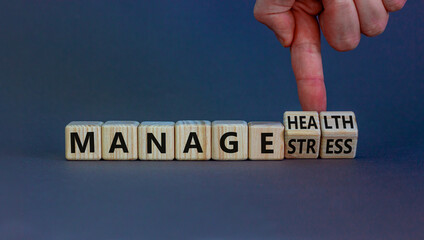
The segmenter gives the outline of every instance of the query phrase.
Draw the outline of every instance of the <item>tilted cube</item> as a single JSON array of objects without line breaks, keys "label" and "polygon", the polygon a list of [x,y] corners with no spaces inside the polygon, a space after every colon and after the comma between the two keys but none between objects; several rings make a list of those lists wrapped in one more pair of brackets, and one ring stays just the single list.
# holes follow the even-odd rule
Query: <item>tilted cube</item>
[{"label": "tilted cube", "polygon": [[288,111],[284,113],[285,141],[285,158],[317,158],[319,154],[319,150],[321,133],[320,128],[319,117],[317,112],[309,111]]},{"label": "tilted cube", "polygon": [[320,112],[320,119],[322,134],[321,141],[320,158],[355,158],[356,154],[357,145],[358,137],[358,130],[357,125],[356,118],[354,113],[350,111],[331,111],[326,112]]}]

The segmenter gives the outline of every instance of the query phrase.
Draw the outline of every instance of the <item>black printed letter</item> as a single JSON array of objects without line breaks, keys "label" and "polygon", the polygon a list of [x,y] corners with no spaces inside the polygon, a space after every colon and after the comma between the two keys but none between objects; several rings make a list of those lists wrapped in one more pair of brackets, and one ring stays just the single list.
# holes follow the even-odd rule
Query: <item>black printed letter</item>
[{"label": "black printed letter", "polygon": [[152,153],[152,142],[153,142],[161,153],[166,153],[166,133],[161,133],[161,143],[160,145],[158,141],[155,137],[153,133],[147,133],[147,153]]},{"label": "black printed letter", "polygon": [[228,132],[224,134],[223,134],[220,140],[220,146],[223,151],[229,153],[236,153],[238,150],[238,142],[236,141],[229,141],[229,143],[233,148],[230,149],[225,146],[225,139],[230,136],[238,137],[236,132]]},{"label": "black printed letter", "polygon": [[295,153],[296,149],[295,145],[293,145],[293,142],[296,142],[296,139],[290,139],[288,143],[288,147],[292,150],[288,150],[288,153],[291,154]]},{"label": "black printed letter", "polygon": [[71,144],[71,153],[75,153],[75,142],[76,142],[81,153],[84,153],[87,147],[87,146],[89,142],[90,148],[90,152],[95,152],[94,139],[94,132],[87,132],[85,140],[83,146],[80,139],[78,133],[74,132],[72,132],[71,134],[70,132]]},{"label": "black printed letter", "polygon": [[[116,132],[112,142],[112,144],[110,148],[109,153],[113,153],[114,152],[116,148],[122,148],[122,149],[124,153],[128,153],[128,149],[126,145],[125,141],[123,137],[122,132]],[[118,146],[117,142],[119,138],[119,140],[120,144]]]},{"label": "black printed letter", "polygon": [[[199,153],[203,153],[198,137],[196,133],[197,132],[190,132],[189,136],[187,141],[183,152],[186,153],[188,153],[189,149],[192,148],[196,148],[198,152]],[[195,143],[193,144],[191,144],[191,143],[193,139]]]},{"label": "black printed letter", "polygon": [[268,145],[272,145],[274,143],[271,141],[266,141],[266,137],[272,137],[273,135],[273,133],[261,133],[261,153],[274,153],[274,150],[272,149],[266,149],[267,144]]}]

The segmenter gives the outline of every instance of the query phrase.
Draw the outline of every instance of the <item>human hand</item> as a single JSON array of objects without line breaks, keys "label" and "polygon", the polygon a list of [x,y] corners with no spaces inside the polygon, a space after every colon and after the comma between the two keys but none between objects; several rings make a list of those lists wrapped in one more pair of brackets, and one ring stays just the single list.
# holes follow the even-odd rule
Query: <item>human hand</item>
[{"label": "human hand", "polygon": [[320,48],[320,28],[329,44],[337,51],[348,51],[354,49],[359,44],[361,33],[370,37],[379,35],[383,32],[388,22],[389,12],[400,10],[407,0],[257,0],[254,9],[254,15],[257,20],[270,28],[284,47],[290,47],[292,66],[297,83],[300,102],[303,110],[326,111],[326,96]]}]

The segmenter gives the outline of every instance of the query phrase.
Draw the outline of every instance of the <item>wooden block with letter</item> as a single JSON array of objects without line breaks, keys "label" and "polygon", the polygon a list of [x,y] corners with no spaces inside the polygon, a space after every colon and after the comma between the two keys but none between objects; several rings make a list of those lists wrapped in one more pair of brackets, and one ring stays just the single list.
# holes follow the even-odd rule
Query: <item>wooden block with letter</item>
[{"label": "wooden block with letter", "polygon": [[317,158],[319,153],[320,139],[321,134],[319,121],[319,117],[317,112],[309,111],[288,111],[284,113],[285,141],[285,158]]},{"label": "wooden block with letter", "polygon": [[284,159],[284,125],[280,122],[251,122],[248,124],[249,128],[249,160],[280,160]]},{"label": "wooden block with letter", "polygon": [[68,124],[65,128],[65,137],[66,159],[69,160],[100,160],[102,156],[101,145],[101,127],[104,122],[94,121],[73,121]]},{"label": "wooden block with letter", "polygon": [[158,122],[144,121],[138,126],[139,156],[140,160],[173,160],[175,155],[174,154],[174,130],[175,122]]},{"label": "wooden block with letter", "polygon": [[102,156],[104,160],[136,160],[138,156],[138,152],[137,129],[139,122],[135,121],[108,121],[102,125]]},{"label": "wooden block with letter", "polygon": [[175,158],[178,160],[209,160],[211,157],[211,121],[197,121],[184,120],[178,121],[175,125]]},{"label": "wooden block with letter", "polygon": [[320,120],[322,132],[322,136],[320,154],[321,158],[355,158],[357,146],[358,134],[358,130],[357,125],[356,118],[354,113],[349,111],[335,111],[331,112],[320,112]]},{"label": "wooden block with letter", "polygon": [[212,158],[216,160],[246,160],[248,157],[248,124],[244,121],[212,121]]}]

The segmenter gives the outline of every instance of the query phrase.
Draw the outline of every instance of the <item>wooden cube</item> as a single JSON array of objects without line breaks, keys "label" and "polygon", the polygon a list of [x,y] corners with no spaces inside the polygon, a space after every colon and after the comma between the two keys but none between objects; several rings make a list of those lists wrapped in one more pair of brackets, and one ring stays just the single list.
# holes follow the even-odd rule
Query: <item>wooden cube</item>
[{"label": "wooden cube", "polygon": [[321,133],[320,128],[319,117],[317,112],[309,111],[288,111],[284,113],[285,141],[285,158],[317,158],[319,153],[320,139]]},{"label": "wooden cube", "polygon": [[246,160],[248,157],[248,124],[244,121],[212,121],[212,158],[216,160]]},{"label": "wooden cube", "polygon": [[100,160],[102,156],[101,145],[101,127],[104,122],[94,121],[73,121],[68,124],[65,128],[65,154],[67,160]]},{"label": "wooden cube", "polygon": [[358,134],[358,130],[357,125],[356,118],[354,113],[349,111],[341,111],[337,112],[320,112],[320,120],[322,133],[320,154],[321,158],[355,158],[357,146]]},{"label": "wooden cube", "polygon": [[178,160],[209,160],[211,157],[211,121],[196,121],[184,120],[182,121],[178,121],[175,125],[175,158]]},{"label": "wooden cube", "polygon": [[251,122],[248,124],[249,128],[249,160],[280,160],[284,159],[284,125],[280,122]]},{"label": "wooden cube", "polygon": [[102,125],[102,156],[104,160],[136,160],[138,156],[138,152],[137,129],[139,122],[135,121],[108,121]]},{"label": "wooden cube", "polygon": [[173,160],[175,155],[174,154],[174,130],[175,122],[158,122],[144,121],[138,126],[139,156],[140,160]]}]

